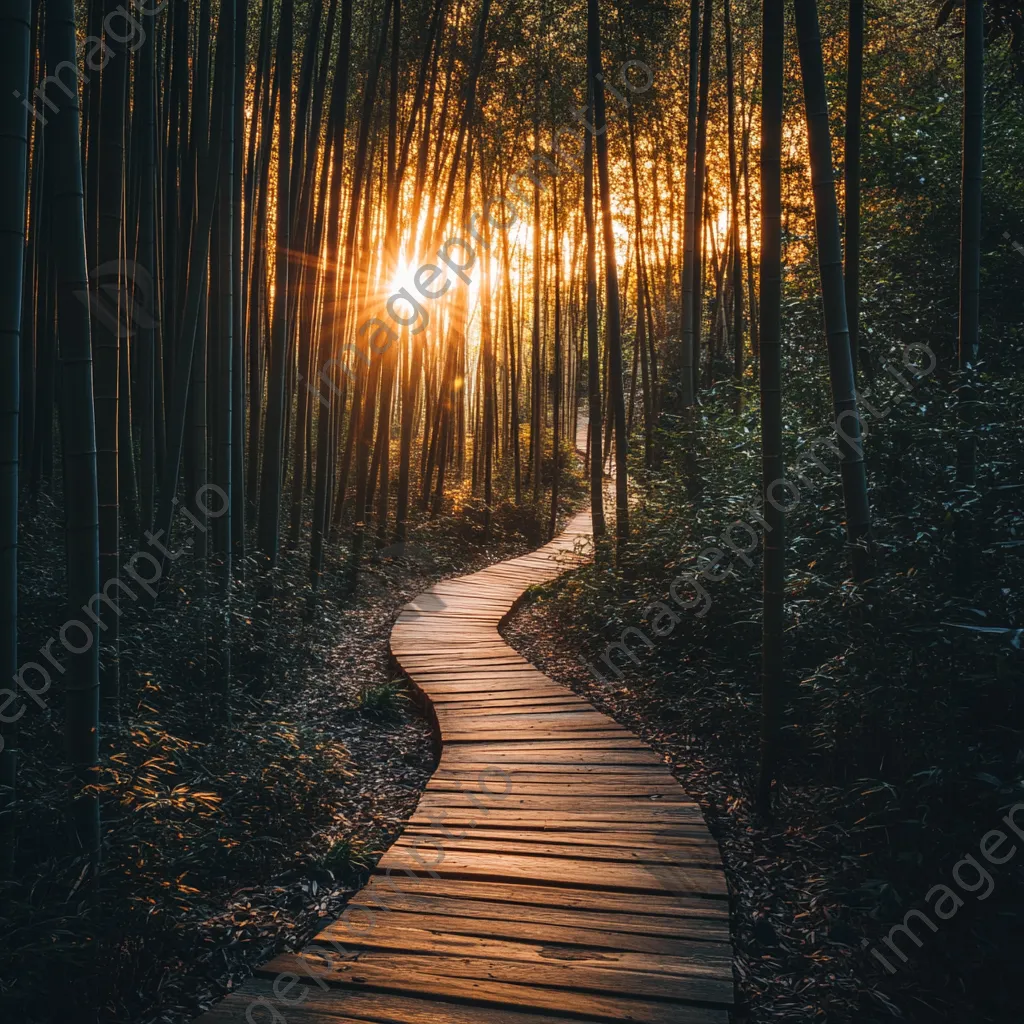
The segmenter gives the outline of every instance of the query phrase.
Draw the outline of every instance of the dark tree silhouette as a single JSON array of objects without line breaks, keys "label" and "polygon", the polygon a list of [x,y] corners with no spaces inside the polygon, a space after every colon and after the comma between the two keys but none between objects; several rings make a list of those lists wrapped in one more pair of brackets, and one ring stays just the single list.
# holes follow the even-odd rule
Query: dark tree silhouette
[{"label": "dark tree silhouette", "polygon": [[781,166],[784,80],[784,0],[765,0],[762,18],[761,207],[760,307],[760,379],[762,467],[762,514],[764,518],[763,601],[761,681],[762,691],[762,715],[760,769],[757,797],[760,812],[770,814],[772,784],[776,768],[779,730],[784,699],[782,653],[784,602],[785,520],[779,484],[784,478],[782,405],[781,316],[782,280],[781,245]]},{"label": "dark tree silhouette", "polygon": [[[15,677],[18,667],[18,556],[20,352],[21,346],[25,219],[28,182],[28,115],[26,105],[5,100],[0,106],[0,134],[6,155],[0,163],[0,265],[4,269],[0,286],[0,672],[6,681]],[[31,34],[31,0],[18,0],[0,9],[0,92],[5,97],[28,95]],[[0,718],[0,813],[0,877],[7,877],[13,858],[13,821],[4,813],[14,798],[17,766],[17,714],[12,712]]]},{"label": "dark tree silhouette", "polygon": [[806,110],[819,264],[830,377],[837,441],[842,454],[841,469],[846,516],[846,530],[854,574],[859,580],[868,574],[868,544],[870,537],[870,519],[866,478],[849,337],[842,267],[841,235],[832,168],[831,139],[821,44],[816,0],[793,0]]}]

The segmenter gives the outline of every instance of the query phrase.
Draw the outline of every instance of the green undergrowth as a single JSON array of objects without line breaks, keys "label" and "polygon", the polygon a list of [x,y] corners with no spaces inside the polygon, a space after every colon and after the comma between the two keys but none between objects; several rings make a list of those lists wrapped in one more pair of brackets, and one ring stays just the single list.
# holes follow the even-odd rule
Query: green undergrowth
[{"label": "green undergrowth", "polygon": [[[982,374],[978,487],[958,499],[954,478],[957,423],[951,383],[939,369],[905,389],[881,367],[883,359],[900,366],[896,347],[879,355],[872,404],[892,411],[870,427],[866,447],[874,542],[871,579],[855,584],[850,577],[837,460],[825,454],[826,471],[811,469],[787,518],[785,634],[785,752],[777,798],[777,827],[824,836],[840,853],[827,867],[827,897],[859,933],[875,940],[940,882],[947,882],[954,865],[1024,795],[1024,454],[1020,446],[1024,380]],[[749,804],[755,783],[760,719],[761,566],[759,553],[729,555],[730,573],[723,581],[702,581],[707,597],[685,611],[669,597],[672,580],[705,564],[699,553],[722,544],[723,531],[736,521],[751,523],[759,539],[760,436],[755,392],[744,395],[745,411],[737,415],[732,385],[721,385],[702,408],[697,432],[689,435],[668,417],[658,442],[664,458],[653,473],[636,464],[631,544],[615,565],[610,552],[539,592],[557,629],[577,638],[578,654],[605,678],[615,701],[649,719],[652,728],[694,737],[734,782],[735,799]],[[941,988],[969,987],[981,1007],[999,1015],[997,978],[1012,963],[1011,925],[1024,906],[1024,861],[997,871],[997,894],[927,941],[908,973],[892,983],[891,998],[908,1006],[928,976]],[[827,382],[795,348],[786,357],[785,449],[790,476],[831,420]],[[972,527],[966,578],[957,585],[956,515],[959,502]],[[612,650],[613,671],[602,658],[622,638],[634,655]],[[737,547],[747,547],[749,534],[736,527],[731,534]],[[695,593],[685,584],[677,590],[685,601]]]}]

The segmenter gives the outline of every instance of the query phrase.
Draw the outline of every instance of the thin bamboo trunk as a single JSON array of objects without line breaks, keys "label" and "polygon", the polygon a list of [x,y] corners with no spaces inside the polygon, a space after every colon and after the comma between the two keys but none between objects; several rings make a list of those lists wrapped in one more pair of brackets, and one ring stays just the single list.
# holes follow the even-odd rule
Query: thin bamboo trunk
[{"label": "thin bamboo trunk", "polygon": [[748,302],[750,321],[751,350],[754,360],[754,371],[756,377],[759,357],[759,315],[755,292],[755,280],[753,258],[750,175],[750,148],[751,126],[754,105],[751,101],[749,113],[744,114],[747,102],[745,71],[745,50],[741,39],[740,55],[741,122],[743,126],[742,149],[742,168],[744,192],[744,210],[746,233],[746,255]]},{"label": "thin bamboo trunk", "polygon": [[851,356],[855,377],[861,357],[859,342],[861,172],[861,142],[864,28],[865,14],[864,0],[849,0],[848,58],[846,105],[846,126],[844,144],[845,217],[844,278],[846,301],[849,324]]},{"label": "thin bamboo trunk", "polygon": [[[607,531],[604,521],[604,472],[602,463],[601,430],[601,354],[598,346],[597,323],[597,233],[594,221],[594,145],[590,131],[584,137],[583,174],[583,204],[587,235],[587,390],[589,417],[590,493],[590,508],[595,540],[604,537]],[[588,75],[587,105],[593,105],[593,83]]]},{"label": "thin bamboo trunk", "polygon": [[553,180],[552,212],[553,230],[554,296],[553,379],[552,436],[552,465],[551,510],[548,534],[550,539],[554,538],[557,524],[558,510],[560,463],[559,459],[562,374],[562,325],[561,302],[561,278],[562,264],[558,194],[558,177]]},{"label": "thin bamboo trunk", "polygon": [[[58,320],[60,327],[61,389],[62,407],[61,424],[65,493],[75,498],[66,505],[68,623],[80,624],[81,610],[99,590],[99,508],[90,311],[88,303],[81,300],[88,290],[84,199],[80,142],[78,89],[66,69],[77,68],[74,0],[50,0],[46,14],[46,62],[50,74],[63,76],[68,96],[48,118],[53,147],[52,204],[56,240]],[[65,676],[65,736],[69,761],[76,773],[71,822],[80,847],[97,869],[100,856],[100,815],[94,775],[99,760],[99,661],[96,628],[86,625],[67,634],[68,649],[77,653],[70,659]]]},{"label": "thin bamboo trunk", "polygon": [[743,286],[742,255],[740,249],[739,218],[739,179],[736,140],[735,74],[730,0],[723,0],[727,76],[728,135],[730,190],[730,238],[732,247],[731,258],[732,338],[733,370],[737,385],[736,396],[736,407],[738,412],[742,407],[742,383],[744,371]]},{"label": "thin bamboo trunk", "polygon": [[982,178],[984,143],[984,6],[982,0],[965,0],[963,136],[962,159],[958,366],[961,376],[958,392],[958,403],[960,438],[957,448],[957,482],[963,486],[974,487],[976,475],[977,443],[975,432],[977,405],[973,376],[979,350],[980,330],[980,281],[982,202]]},{"label": "thin bamboo trunk", "polygon": [[277,186],[277,206],[275,226],[275,283],[266,422],[264,432],[262,475],[260,480],[259,545],[273,566],[279,554],[281,502],[285,447],[286,362],[290,337],[288,315],[291,233],[290,229],[291,177],[293,38],[294,0],[282,0],[277,48],[279,91]]},{"label": "thin bamboo trunk", "polygon": [[785,519],[779,485],[784,478],[781,395],[781,308],[782,286],[781,240],[781,164],[784,75],[784,0],[764,0],[762,34],[761,204],[760,301],[761,316],[760,379],[762,466],[762,512],[764,522],[762,649],[761,670],[762,704],[760,767],[756,806],[764,816],[770,815],[772,786],[777,770],[779,733],[784,703],[783,666]]},{"label": "thin bamboo trunk", "polygon": [[795,0],[795,16],[805,99],[823,307],[837,442],[842,453],[841,470],[846,518],[846,530],[854,577],[859,580],[866,578],[868,571],[868,546],[870,542],[870,517],[865,469],[850,347],[842,267],[841,237],[832,166],[831,141],[824,71],[816,0]]},{"label": "thin bamboo trunk", "polygon": [[598,0],[588,0],[588,72],[594,104],[594,129],[596,140],[599,190],[602,212],[602,224],[605,258],[607,347],[609,359],[609,386],[613,407],[615,431],[616,501],[616,537],[620,553],[629,539],[629,523],[626,420],[623,387],[620,306],[610,189],[606,118],[601,67],[601,43]]},{"label": "thin bamboo trunk", "polygon": [[[532,496],[535,504],[540,498],[543,431],[543,417],[542,406],[543,398],[541,348],[541,283],[544,264],[541,245],[543,232],[540,201],[540,178],[535,173],[533,181],[533,211],[532,230],[533,252],[531,269],[532,289],[531,378],[530,474],[532,485]],[[539,76],[535,78],[534,95],[533,148],[536,153],[539,149],[539,124],[536,106],[539,102]]]},{"label": "thin bamboo trunk", "polygon": [[[983,184],[985,68],[984,63],[985,10],[982,0],[964,0],[964,80],[959,281],[958,351],[956,481],[966,505],[970,504],[970,491],[976,487],[979,407],[977,372],[980,336],[980,284]],[[955,581],[959,590],[966,592],[974,576],[974,526],[970,508],[958,507],[955,516]]]},{"label": "thin bamboo trunk", "polygon": [[214,634],[216,652],[208,673],[213,691],[219,698],[216,702],[217,712],[222,721],[231,718],[228,699],[232,675],[231,626],[232,583],[232,506],[234,459],[234,377],[239,368],[234,364],[236,307],[235,302],[235,190],[236,148],[242,141],[235,137],[236,35],[240,30],[236,21],[238,8],[244,7],[244,0],[222,0],[218,25],[217,70],[213,102],[221,107],[222,136],[218,139],[220,166],[219,178],[222,198],[218,213],[218,261],[210,263],[216,286],[212,323],[216,326],[212,348],[214,436],[212,467],[213,482],[204,495],[195,499],[200,511],[211,513],[213,520],[213,549],[217,565]]},{"label": "thin bamboo trunk", "polygon": [[[135,113],[139,120],[139,150],[140,190],[137,261],[156,280],[157,196],[156,79],[155,33],[149,33],[140,51],[136,77]],[[141,455],[139,476],[140,532],[152,528],[154,512],[156,468],[156,417],[155,413],[158,324],[157,295],[155,290],[143,312],[147,315],[135,318],[139,373],[135,394],[137,399],[136,410],[140,427]]]},{"label": "thin bamboo trunk", "polygon": [[695,194],[694,275],[692,302],[690,310],[692,341],[690,349],[694,362],[693,366],[694,380],[699,380],[699,369],[703,320],[704,263],[706,256],[703,237],[709,199],[706,183],[707,167],[707,137],[709,117],[710,70],[713,0],[704,0],[703,22],[701,40],[698,99],[697,128],[694,163]]},{"label": "thin bamboo trunk", "polygon": [[681,289],[681,332],[682,406],[684,410],[692,409],[696,401],[696,355],[692,313],[696,281],[697,234],[700,229],[700,222],[697,217],[696,150],[700,23],[700,0],[691,0],[689,35],[688,92],[684,194],[683,259]]},{"label": "thin bamboo trunk", "polygon": [[[93,378],[96,427],[100,538],[100,573],[102,580],[116,579],[120,571],[119,406],[120,347],[127,343],[126,312],[121,306],[121,246],[124,170],[124,133],[128,60],[126,48],[117,33],[108,29],[103,37],[110,56],[102,72],[102,98],[100,107],[99,148],[98,158],[101,169],[98,186],[99,213],[97,247],[98,262],[91,279],[113,281],[113,309],[96,316],[93,326]],[[119,616],[106,605],[99,617],[103,640],[101,647],[101,696],[107,718],[119,718],[120,683],[119,662]],[[117,7],[112,0],[105,5],[108,24]],[[104,301],[97,294],[97,305]]]},{"label": "thin bamboo trunk", "polygon": [[[28,122],[26,105],[9,101],[11,96],[28,96],[32,13],[30,0],[14,0],[0,9],[0,94],[6,98],[0,106],[0,136],[4,141],[5,158],[0,165],[0,265],[4,269],[0,286],[0,671],[5,682],[18,677],[18,540],[20,371],[26,206],[28,190]],[[0,714],[0,879],[7,880],[13,865],[15,836],[13,816],[7,810],[14,799],[17,773],[18,720],[22,715]]]}]

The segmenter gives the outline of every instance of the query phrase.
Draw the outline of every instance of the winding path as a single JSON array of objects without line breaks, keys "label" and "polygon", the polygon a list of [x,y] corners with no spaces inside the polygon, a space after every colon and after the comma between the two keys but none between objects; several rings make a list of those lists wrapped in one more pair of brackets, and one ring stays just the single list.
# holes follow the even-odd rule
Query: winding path
[{"label": "winding path", "polygon": [[633,1021],[654,1024],[727,1024],[733,984],[726,885],[718,850],[695,803],[689,800],[656,753],[640,739],[537,670],[502,641],[497,627],[529,586],[550,580],[588,555],[591,514],[581,511],[558,538],[537,551],[434,586],[402,609],[391,635],[391,652],[423,697],[441,747],[440,762],[404,833],[382,858],[367,886],[354,896],[342,918],[325,928],[302,953],[281,955],[200,1020],[205,1024],[392,1022],[400,1024],[553,1024],[557,1021]]}]

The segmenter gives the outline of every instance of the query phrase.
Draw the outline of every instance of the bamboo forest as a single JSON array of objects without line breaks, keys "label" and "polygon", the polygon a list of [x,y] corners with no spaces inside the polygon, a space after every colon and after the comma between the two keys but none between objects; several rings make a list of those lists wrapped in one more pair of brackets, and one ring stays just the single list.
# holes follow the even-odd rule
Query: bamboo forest
[{"label": "bamboo forest", "polygon": [[1024,4],[1002,0],[0,0],[0,939],[0,1019],[6,1024],[998,1024],[1024,1019],[1015,983],[1024,944],[1024,682]]}]

